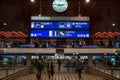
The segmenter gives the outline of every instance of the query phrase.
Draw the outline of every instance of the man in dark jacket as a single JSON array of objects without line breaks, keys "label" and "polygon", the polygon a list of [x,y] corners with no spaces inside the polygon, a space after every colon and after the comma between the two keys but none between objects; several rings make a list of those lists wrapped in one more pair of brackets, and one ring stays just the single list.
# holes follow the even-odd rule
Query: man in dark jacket
[{"label": "man in dark jacket", "polygon": [[78,63],[78,58],[75,62],[75,73],[77,73],[79,68]]},{"label": "man in dark jacket", "polygon": [[58,59],[58,72],[62,71],[61,70],[61,61],[62,60]]},{"label": "man in dark jacket", "polygon": [[83,64],[79,58],[78,60],[78,65],[77,63],[78,70],[79,80],[81,79],[81,73],[84,67]]},{"label": "man in dark jacket", "polygon": [[39,75],[38,80],[41,80],[41,75],[43,68],[43,64],[41,59],[40,59],[37,64],[37,69],[38,73],[36,74],[39,74],[38,77]]}]

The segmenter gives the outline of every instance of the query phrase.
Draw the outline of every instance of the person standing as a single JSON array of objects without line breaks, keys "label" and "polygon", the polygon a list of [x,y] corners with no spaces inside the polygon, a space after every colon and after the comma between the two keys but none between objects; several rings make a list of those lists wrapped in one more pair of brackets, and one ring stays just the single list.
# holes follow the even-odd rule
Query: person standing
[{"label": "person standing", "polygon": [[47,70],[48,72],[49,79],[52,78],[53,80],[54,72],[53,65],[52,61],[48,60]]},{"label": "person standing", "polygon": [[61,61],[62,60],[58,59],[58,72],[62,71],[61,70]]},{"label": "person standing", "polygon": [[41,75],[43,68],[43,64],[41,59],[40,59],[37,64],[37,72],[36,76],[38,80],[41,80]]},{"label": "person standing", "polygon": [[66,64],[67,72],[70,72],[70,61],[71,60],[67,59]]}]

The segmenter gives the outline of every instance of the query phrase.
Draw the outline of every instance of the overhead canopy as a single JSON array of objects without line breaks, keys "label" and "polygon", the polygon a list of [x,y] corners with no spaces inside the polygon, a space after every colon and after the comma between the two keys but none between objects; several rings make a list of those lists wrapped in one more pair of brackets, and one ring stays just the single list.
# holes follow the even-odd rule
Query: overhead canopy
[{"label": "overhead canopy", "polygon": [[92,37],[97,38],[112,38],[120,35],[120,32],[99,32],[95,33]]},{"label": "overhead canopy", "polygon": [[29,36],[20,31],[16,32],[17,31],[10,31],[12,32],[8,31],[4,32],[6,31],[0,31],[0,36],[2,36],[8,38],[25,38]]}]

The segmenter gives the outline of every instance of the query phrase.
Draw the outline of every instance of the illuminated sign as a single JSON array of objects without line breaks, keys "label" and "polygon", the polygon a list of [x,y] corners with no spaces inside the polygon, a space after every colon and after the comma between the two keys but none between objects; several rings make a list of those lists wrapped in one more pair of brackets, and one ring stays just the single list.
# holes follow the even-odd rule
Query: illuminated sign
[{"label": "illuminated sign", "polygon": [[30,30],[30,37],[33,38],[89,38],[90,37],[90,33],[89,30]]},{"label": "illuminated sign", "polygon": [[90,36],[90,26],[89,17],[45,17],[33,16],[31,17],[30,32],[30,37],[33,38],[89,38]]},{"label": "illuminated sign", "polygon": [[31,22],[31,29],[89,29],[90,24],[88,23],[90,22],[77,22],[79,21],[65,22],[60,21],[58,22]]}]

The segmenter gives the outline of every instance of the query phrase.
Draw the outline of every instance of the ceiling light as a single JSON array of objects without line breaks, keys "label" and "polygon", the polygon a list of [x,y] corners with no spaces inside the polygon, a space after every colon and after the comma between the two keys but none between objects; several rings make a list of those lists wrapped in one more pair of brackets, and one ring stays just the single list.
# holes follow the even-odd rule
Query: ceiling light
[{"label": "ceiling light", "polygon": [[113,23],[112,26],[115,26],[117,24]]},{"label": "ceiling light", "polygon": [[104,53],[104,55],[107,55],[107,53]]},{"label": "ceiling light", "polygon": [[41,14],[37,15],[40,17],[41,17]]},{"label": "ceiling light", "polygon": [[3,23],[4,26],[8,25],[6,24],[8,23]]},{"label": "ceiling light", "polygon": [[86,3],[89,3],[90,1],[91,0],[86,0]]},{"label": "ceiling light", "polygon": [[115,55],[118,55],[118,53],[115,53]]},{"label": "ceiling light", "polygon": [[34,2],[36,0],[31,0],[29,1]]}]

